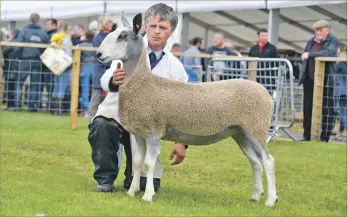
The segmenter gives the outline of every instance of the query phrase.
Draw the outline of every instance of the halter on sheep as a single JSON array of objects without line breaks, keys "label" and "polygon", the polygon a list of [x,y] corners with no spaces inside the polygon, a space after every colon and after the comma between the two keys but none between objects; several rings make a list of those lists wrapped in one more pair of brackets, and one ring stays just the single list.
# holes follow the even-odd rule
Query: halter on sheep
[{"label": "halter on sheep", "polygon": [[275,182],[274,161],[266,146],[266,140],[272,117],[272,100],[265,88],[256,82],[240,79],[229,80],[210,83],[194,84],[168,80],[152,74],[148,66],[146,50],[142,37],[138,35],[142,22],[141,13],[133,18],[133,28],[122,14],[121,18],[122,24],[116,30],[108,35],[97,50],[97,58],[104,63],[118,59],[123,61],[123,67],[126,74],[125,80],[119,88],[119,115],[121,124],[124,128],[135,136],[138,144],[132,147],[133,151],[134,177],[127,195],[134,196],[139,190],[141,169],[143,165],[147,176],[147,181],[145,193],[142,199],[151,202],[154,195],[153,174],[156,159],[160,152],[160,139],[191,145],[209,145],[229,137],[233,138],[250,161],[253,171],[254,188],[251,200],[258,201],[263,194],[262,177],[262,166],[267,177],[268,191],[267,206],[273,206],[277,201]]}]

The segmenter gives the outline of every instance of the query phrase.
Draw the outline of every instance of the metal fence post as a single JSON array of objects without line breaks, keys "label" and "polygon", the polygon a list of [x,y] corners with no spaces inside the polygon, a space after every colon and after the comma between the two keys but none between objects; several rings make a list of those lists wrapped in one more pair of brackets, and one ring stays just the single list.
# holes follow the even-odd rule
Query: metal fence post
[{"label": "metal fence post", "polygon": [[311,136],[311,140],[320,140],[321,127],[322,115],[323,100],[324,88],[325,65],[325,61],[322,61],[316,60],[315,63],[314,83],[313,98],[312,113]]},{"label": "metal fence post", "polygon": [[78,105],[79,87],[80,67],[81,48],[77,48],[74,50],[73,61],[73,69],[72,78],[71,91],[72,89],[71,98],[71,107],[70,111],[71,115],[71,126],[72,130],[76,130],[78,125]]}]

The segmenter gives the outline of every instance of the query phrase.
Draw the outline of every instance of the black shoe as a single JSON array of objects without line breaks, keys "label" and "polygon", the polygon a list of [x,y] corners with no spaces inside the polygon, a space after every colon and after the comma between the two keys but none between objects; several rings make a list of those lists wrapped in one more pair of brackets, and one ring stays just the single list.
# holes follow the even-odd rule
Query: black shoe
[{"label": "black shoe", "polygon": [[114,186],[109,184],[105,184],[99,185],[98,183],[96,190],[98,192],[103,192],[110,193],[114,192]]},{"label": "black shoe", "polygon": [[329,142],[330,138],[328,137],[324,137],[319,139],[321,140],[319,141],[325,142]]},{"label": "black shoe", "polygon": [[[140,177],[140,191],[145,191],[147,178],[145,177]],[[154,178],[154,182],[153,180],[154,186],[154,191],[157,192],[158,188],[159,190],[160,184],[160,179],[158,178]],[[124,188],[129,189],[133,178],[133,177],[132,175],[131,179],[125,179],[124,182]]]}]

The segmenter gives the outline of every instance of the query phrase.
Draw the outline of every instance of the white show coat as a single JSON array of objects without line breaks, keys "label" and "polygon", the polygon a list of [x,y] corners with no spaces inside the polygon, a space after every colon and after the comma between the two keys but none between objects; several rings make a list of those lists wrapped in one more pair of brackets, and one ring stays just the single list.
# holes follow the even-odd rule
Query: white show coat
[{"label": "white show coat", "polygon": [[[111,118],[115,120],[122,125],[118,114],[118,110],[119,92],[110,92],[109,87],[109,82],[117,66],[117,62],[113,61],[110,67],[103,75],[101,79],[101,85],[104,90],[108,92],[107,96],[103,102],[99,106],[96,114],[94,118],[98,116],[102,116],[107,118]],[[161,77],[171,80],[187,82],[188,81],[188,77],[183,65],[170,51],[167,46],[164,49],[165,54],[155,67],[152,69],[152,73]],[[162,165],[158,157],[155,167],[154,178],[161,178],[163,170]],[[148,46],[148,42],[146,34],[143,38],[144,42],[144,46],[147,48],[147,52],[149,51]],[[134,144],[136,142],[135,138],[131,133],[131,144]],[[151,69],[149,58],[147,53],[147,61],[150,69]],[[121,146],[119,151],[118,156],[122,156],[122,150]],[[120,162],[119,167],[120,167],[122,160],[120,157],[119,162]],[[144,176],[144,174],[141,175]]]}]

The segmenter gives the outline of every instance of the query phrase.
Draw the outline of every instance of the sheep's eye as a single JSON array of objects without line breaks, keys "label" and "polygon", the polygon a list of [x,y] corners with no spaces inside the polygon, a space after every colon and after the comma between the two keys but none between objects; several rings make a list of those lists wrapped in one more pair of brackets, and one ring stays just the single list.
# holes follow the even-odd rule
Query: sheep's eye
[{"label": "sheep's eye", "polygon": [[117,38],[120,39],[126,39],[127,35],[126,34],[122,34]]}]

